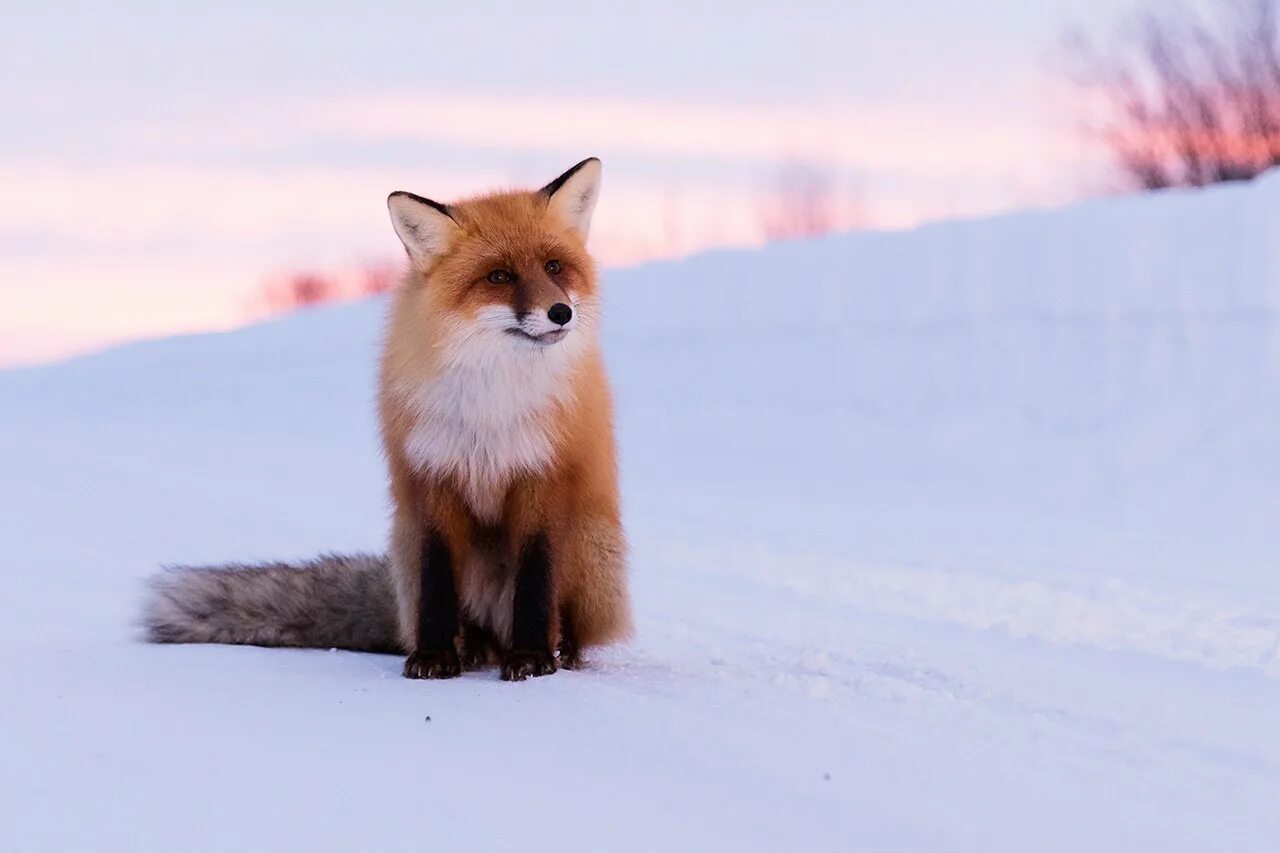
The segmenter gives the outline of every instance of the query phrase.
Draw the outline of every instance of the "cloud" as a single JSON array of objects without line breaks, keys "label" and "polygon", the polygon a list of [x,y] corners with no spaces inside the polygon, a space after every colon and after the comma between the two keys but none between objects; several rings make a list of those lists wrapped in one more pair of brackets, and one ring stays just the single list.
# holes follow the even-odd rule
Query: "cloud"
[{"label": "cloud", "polygon": [[[830,167],[839,181],[868,175],[851,186],[874,226],[901,226],[945,215],[972,215],[1032,201],[1061,198],[1067,145],[1050,143],[1013,119],[946,114],[930,106],[856,111],[844,106],[713,104],[666,100],[529,97],[419,90],[336,97],[193,104],[185,117],[119,128],[99,157],[0,156],[0,337],[25,341],[20,351],[49,351],[39,340],[74,342],[224,325],[246,315],[246,299],[273,273],[309,268],[322,270],[400,254],[387,222],[384,200],[390,190],[407,189],[447,200],[509,183],[514,169],[535,183],[588,153],[606,157],[606,187],[593,230],[593,248],[607,266],[721,246],[760,242],[760,205],[784,161],[809,161]],[[382,157],[378,146],[400,144],[398,157]]]},{"label": "cloud", "polygon": [[966,123],[967,127],[940,139],[935,131],[946,120],[932,109],[857,110],[837,105],[765,105],[690,103],[672,101],[500,96],[481,96],[444,92],[411,92],[333,99],[305,110],[314,125],[333,133],[373,139],[414,139],[498,148],[563,149],[589,147],[627,153],[715,159],[728,158],[768,165],[786,157],[804,157],[836,166],[909,172],[952,171],[963,164],[1008,170],[1011,150],[1024,150],[1033,135],[1023,125]]},{"label": "cloud", "polygon": [[180,258],[158,258],[149,253],[137,254],[118,252],[97,257],[79,258],[46,257],[29,259],[0,258],[0,364],[11,364],[92,349],[110,342],[176,333],[230,328],[245,322],[248,293],[259,273],[253,264],[196,262]]},{"label": "cloud", "polygon": [[500,152],[608,153],[651,158],[699,159],[768,167],[781,159],[806,159],[835,167],[908,179],[955,175],[958,170],[984,172],[993,177],[1043,177],[1053,169],[1054,162],[1074,155],[1074,146],[1021,117],[1002,112],[975,114],[976,107],[920,102],[901,105],[856,108],[844,103],[783,104],[719,103],[661,99],[520,95],[423,89],[235,104],[235,109],[173,123],[150,123],[124,128],[121,138],[125,144],[153,146],[194,146],[242,151],[289,150],[322,138],[371,142],[404,141]]},{"label": "cloud", "polygon": [[[0,160],[0,183],[17,203],[0,207],[0,239],[6,239],[9,258],[96,257],[146,253],[158,258],[188,258],[194,263],[229,257],[268,265],[282,262],[331,264],[366,255],[383,256],[398,250],[387,221],[384,199],[392,189],[410,189],[448,200],[506,183],[495,172],[447,170],[393,170],[314,166],[279,167],[159,163],[66,163],[48,159]],[[703,240],[738,243],[754,239],[753,192],[749,187],[693,185],[674,197],[669,187],[625,174],[609,175],[598,218],[596,248],[609,263],[629,262],[646,254],[642,246],[669,225],[675,206],[689,222],[717,220],[716,231],[702,233]],[[675,251],[698,248],[695,236]]]}]

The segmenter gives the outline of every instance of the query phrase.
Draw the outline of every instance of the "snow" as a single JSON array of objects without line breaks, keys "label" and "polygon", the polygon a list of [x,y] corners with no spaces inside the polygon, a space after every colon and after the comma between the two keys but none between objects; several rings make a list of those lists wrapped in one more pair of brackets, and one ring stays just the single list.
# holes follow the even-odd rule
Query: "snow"
[{"label": "snow", "polygon": [[1251,185],[1091,202],[1070,209],[725,252],[608,274],[606,347],[616,386],[638,635],[631,645],[594,655],[592,668],[512,685],[487,672],[441,683],[403,681],[398,658],[339,652],[143,645],[134,627],[142,581],[161,563],[273,558],[381,546],[387,513],[371,398],[381,305],[344,305],[237,332],[132,345],[68,363],[0,374],[0,494],[8,585],[1,601],[0,820],[7,850],[317,850],[390,849],[1273,850],[1280,847],[1280,450],[1280,174]]}]

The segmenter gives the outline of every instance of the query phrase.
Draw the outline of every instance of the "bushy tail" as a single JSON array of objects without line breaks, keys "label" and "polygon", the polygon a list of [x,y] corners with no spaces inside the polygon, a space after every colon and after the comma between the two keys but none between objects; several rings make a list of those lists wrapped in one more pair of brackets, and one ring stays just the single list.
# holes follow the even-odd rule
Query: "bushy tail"
[{"label": "bushy tail", "polygon": [[389,653],[402,651],[397,629],[395,598],[388,564],[384,556],[362,555],[326,555],[299,565],[277,563],[207,567],[170,567],[152,580],[142,616],[148,640],[158,643],[216,643],[315,648],[338,648]]}]

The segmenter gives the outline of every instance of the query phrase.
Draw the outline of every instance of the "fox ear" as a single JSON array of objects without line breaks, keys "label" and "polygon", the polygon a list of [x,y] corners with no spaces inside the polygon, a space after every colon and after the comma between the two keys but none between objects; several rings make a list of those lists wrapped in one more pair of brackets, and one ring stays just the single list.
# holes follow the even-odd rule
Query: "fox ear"
[{"label": "fox ear", "polygon": [[592,157],[582,161],[544,187],[539,192],[548,199],[548,208],[577,230],[585,242],[588,235],[592,214],[599,195],[602,170],[600,159]]},{"label": "fox ear", "polygon": [[425,272],[439,255],[446,250],[452,235],[460,229],[447,206],[408,192],[398,191],[388,197],[388,205],[393,225],[415,266]]}]

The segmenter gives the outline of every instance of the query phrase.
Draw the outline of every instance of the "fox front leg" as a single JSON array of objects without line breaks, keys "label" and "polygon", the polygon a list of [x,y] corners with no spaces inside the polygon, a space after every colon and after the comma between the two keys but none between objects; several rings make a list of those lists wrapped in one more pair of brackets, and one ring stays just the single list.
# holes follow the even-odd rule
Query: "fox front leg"
[{"label": "fox front leg", "polygon": [[553,581],[551,549],[545,535],[539,534],[530,538],[521,551],[514,598],[511,645],[505,655],[501,669],[502,680],[517,681],[553,673],[558,669],[551,645],[551,631],[556,603]]},{"label": "fox front leg", "polygon": [[420,587],[416,647],[406,660],[403,673],[405,677],[417,679],[434,679],[455,677],[461,674],[461,663],[455,647],[455,638],[459,632],[458,603],[453,574],[453,558],[447,543],[438,531],[428,530],[422,545],[420,564]]},{"label": "fox front leg", "polygon": [[560,606],[560,636],[558,665],[563,669],[572,670],[582,668],[583,664],[580,644],[574,620],[572,602],[562,602]]},{"label": "fox front leg", "polygon": [[490,661],[490,650],[499,647],[499,643],[491,632],[474,622],[464,621],[462,629],[462,642],[461,657],[463,669],[468,671],[480,669],[487,665]]}]

